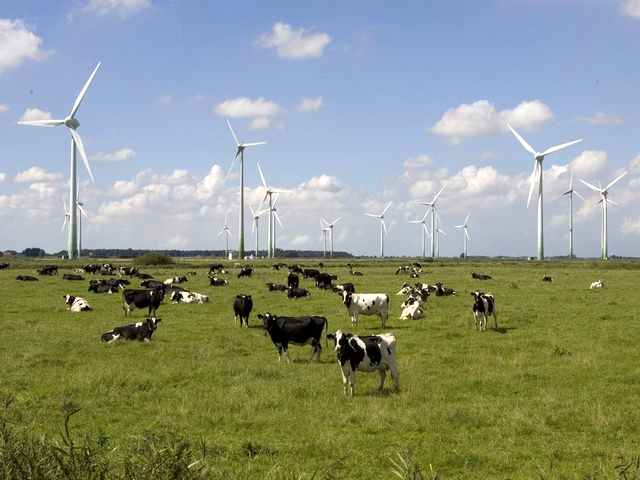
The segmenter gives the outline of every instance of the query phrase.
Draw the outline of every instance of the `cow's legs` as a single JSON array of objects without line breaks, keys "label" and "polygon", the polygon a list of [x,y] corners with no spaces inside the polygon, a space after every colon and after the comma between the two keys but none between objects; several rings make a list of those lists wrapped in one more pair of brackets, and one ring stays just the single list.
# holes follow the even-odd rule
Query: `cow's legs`
[{"label": "cow's legs", "polygon": [[496,311],[492,312],[492,314],[494,318],[494,326],[496,330],[498,327],[497,321],[497,317],[495,312]]},{"label": "cow's legs", "polygon": [[357,314],[356,315],[352,315],[351,318],[353,328],[354,327],[356,326],[358,317]]},{"label": "cow's legs", "polygon": [[341,370],[343,386],[343,392],[345,396],[347,395],[348,391],[349,379],[347,375],[344,371],[345,370]]},{"label": "cow's legs", "polygon": [[380,368],[379,371],[380,381],[379,392],[382,393],[383,391],[383,387],[386,376],[386,368]]},{"label": "cow's legs", "polygon": [[381,318],[381,326],[383,329],[386,328],[386,323],[388,315],[384,313],[382,313],[380,314]]},{"label": "cow's legs", "polygon": [[396,366],[390,367],[390,372],[395,385],[397,391],[401,391],[399,380],[399,375],[396,367],[394,367]]},{"label": "cow's legs", "polygon": [[349,381],[350,387],[350,392],[351,396],[354,396],[355,392],[355,382],[356,378],[355,374],[355,370],[352,370],[350,373],[350,378],[349,376],[350,383]]},{"label": "cow's legs", "polygon": [[290,361],[288,345],[285,345],[284,348],[285,356],[286,354],[287,363],[291,363]]}]

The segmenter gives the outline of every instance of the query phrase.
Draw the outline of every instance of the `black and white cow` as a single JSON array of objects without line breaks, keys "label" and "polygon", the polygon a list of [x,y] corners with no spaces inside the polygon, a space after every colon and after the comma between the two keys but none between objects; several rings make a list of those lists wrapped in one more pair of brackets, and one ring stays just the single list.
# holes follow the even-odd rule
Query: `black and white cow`
[{"label": "black and white cow", "polygon": [[17,277],[16,275],[16,280],[25,281],[37,281],[39,280],[35,277],[27,275],[18,275]]},{"label": "black and white cow", "polygon": [[303,273],[302,274],[305,279],[311,278],[315,278],[320,272],[318,269],[308,268],[307,269],[303,269]]},{"label": "black and white cow", "polygon": [[172,291],[170,297],[172,302],[178,304],[187,304],[196,303],[201,304],[209,302],[209,297],[206,295],[194,292],[183,290],[177,291]]},{"label": "black and white cow", "polygon": [[343,291],[352,292],[350,293],[355,293],[355,287],[353,283],[349,282],[346,282],[342,284],[338,284],[333,287],[333,291],[341,295]]},{"label": "black and white cow", "polygon": [[123,266],[119,267],[118,272],[120,276],[136,276],[138,273],[138,269],[135,267],[128,267]]},{"label": "black and white cow", "polygon": [[266,285],[268,289],[268,291],[287,291],[287,286],[280,284],[276,284],[272,282],[267,282]]},{"label": "black and white cow", "polygon": [[342,291],[343,303],[346,307],[354,327],[356,326],[359,314],[366,315],[380,315],[382,328],[385,328],[388,316],[389,300],[388,294],[380,293],[373,294],[359,293],[361,294]]},{"label": "black and white cow", "polygon": [[67,310],[74,312],[88,311],[92,310],[87,301],[83,298],[70,295],[63,295],[63,298],[65,298],[65,302],[67,305]]},{"label": "black and white cow", "polygon": [[220,273],[218,274],[226,273],[224,267],[222,263],[215,263],[217,264],[212,264],[209,269],[208,275],[213,275],[211,274]]},{"label": "black and white cow", "polygon": [[163,283],[167,285],[180,284],[184,283],[188,281],[187,277],[183,275],[184,276],[179,276],[166,279]]},{"label": "black and white cow", "polygon": [[545,282],[553,282],[553,277],[546,275],[542,277],[542,281]]},{"label": "black and white cow", "polygon": [[102,341],[109,343],[120,339],[135,340],[149,342],[151,339],[152,335],[157,328],[158,323],[163,319],[153,317],[152,318],[148,318],[143,322],[117,327],[110,331],[105,333],[101,337]]},{"label": "black and white cow", "polygon": [[210,286],[224,286],[228,285],[228,281],[225,279],[213,276],[211,277],[210,278]]},{"label": "black and white cow", "polygon": [[289,317],[273,315],[268,313],[258,315],[259,319],[263,320],[264,326],[277,350],[278,354],[278,359],[280,362],[283,349],[289,364],[290,362],[289,352],[288,348],[289,344],[298,345],[302,345],[311,344],[311,349],[310,362],[315,356],[319,362],[322,349],[321,343],[321,339],[323,331],[326,327],[328,332],[328,322],[326,318],[318,316],[294,317]]},{"label": "black and white cow", "polygon": [[287,298],[292,299],[302,298],[306,297],[310,297],[310,293],[307,289],[303,288],[296,288],[290,287],[288,288],[287,289]]},{"label": "black and white cow", "polygon": [[424,311],[419,300],[414,297],[410,297],[402,304],[403,310],[401,314],[400,319],[411,319],[415,320],[424,317]]},{"label": "black and white cow", "polygon": [[0,269],[6,269],[10,267],[10,263],[2,262],[4,263],[0,263]]},{"label": "black and white cow", "polygon": [[88,291],[92,291],[95,293],[107,293],[112,294],[118,292],[119,288],[118,286],[104,283],[91,283],[88,288]]},{"label": "black and white cow", "polygon": [[252,310],[253,306],[251,295],[243,294],[237,294],[234,300],[233,306],[235,318],[235,323],[241,327],[243,326],[243,322],[247,329],[249,325],[249,317]]},{"label": "black and white cow", "polygon": [[493,278],[489,275],[483,274],[479,274],[475,272],[471,272],[471,275],[473,279],[482,280],[489,280]]},{"label": "black and white cow", "polygon": [[78,274],[68,274],[66,273],[62,275],[64,280],[76,281],[80,281],[84,280],[84,277],[82,275]]},{"label": "black and white cow", "polygon": [[444,296],[457,295],[457,292],[453,289],[448,287],[444,287],[443,288],[442,283],[439,282],[435,284],[436,289],[435,294],[436,292],[436,296]]},{"label": "black and white cow", "polygon": [[95,273],[99,273],[101,269],[101,266],[96,264],[87,264],[82,267],[85,273],[91,274]]},{"label": "black and white cow", "polygon": [[250,276],[254,273],[254,269],[250,267],[242,267],[239,273],[238,274],[238,278],[245,277],[252,277]]},{"label": "black and white cow", "polygon": [[45,265],[36,271],[40,275],[57,275],[58,273],[58,267],[55,265]]},{"label": "black and white cow", "polygon": [[355,371],[371,372],[378,371],[380,376],[379,392],[382,393],[387,369],[390,372],[397,391],[400,391],[399,375],[396,364],[396,337],[389,333],[367,336],[356,336],[339,330],[334,334],[328,334],[327,338],[334,340],[338,362],[341,368],[344,392],[345,395],[355,395]]},{"label": "black and white cow", "polygon": [[315,276],[315,286],[320,289],[333,289],[332,281],[338,278],[337,276],[332,274],[326,273],[320,273]]},{"label": "black and white cow", "polygon": [[156,289],[145,290],[135,289],[125,289],[123,292],[123,309],[126,317],[128,314],[130,317],[132,311],[137,308],[148,308],[148,316],[155,315],[156,310],[160,305],[164,297],[164,290],[160,287],[156,287]]},{"label": "black and white cow", "polygon": [[470,293],[474,298],[473,310],[474,314],[474,321],[476,330],[485,331],[487,322],[489,316],[493,316],[495,329],[497,329],[497,318],[495,310],[495,300],[493,295],[477,291],[475,291]]}]

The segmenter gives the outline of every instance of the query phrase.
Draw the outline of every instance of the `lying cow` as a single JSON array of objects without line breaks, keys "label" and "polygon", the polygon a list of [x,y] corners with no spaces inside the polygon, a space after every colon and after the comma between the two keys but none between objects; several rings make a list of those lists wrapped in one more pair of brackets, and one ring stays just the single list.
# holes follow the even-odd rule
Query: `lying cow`
[{"label": "lying cow", "polygon": [[143,322],[117,327],[110,331],[105,333],[101,337],[102,341],[109,343],[120,339],[135,340],[149,342],[151,339],[153,333],[157,328],[158,323],[163,319],[154,317],[152,318],[148,318]]},{"label": "lying cow", "polygon": [[119,286],[102,283],[93,283],[88,286],[88,291],[92,291],[95,293],[107,293],[112,294],[118,292]]},{"label": "lying cow", "polygon": [[82,275],[76,274],[69,274],[65,273],[64,275],[63,273],[63,279],[66,280],[76,281],[80,281],[84,280],[84,277]]},{"label": "lying cow", "polygon": [[63,298],[65,298],[65,302],[67,305],[67,310],[74,312],[88,311],[92,310],[87,301],[81,297],[77,297],[70,295],[63,295]]},{"label": "lying cow", "polygon": [[402,313],[399,319],[413,319],[413,320],[422,318],[424,315],[424,311],[421,305],[419,300],[413,297],[409,297],[403,304],[404,308]]},{"label": "lying cow", "polygon": [[289,287],[287,289],[287,298],[292,299],[302,298],[306,297],[310,297],[310,293],[307,289],[303,288],[299,288]]},{"label": "lying cow", "polygon": [[594,282],[590,284],[590,289],[594,289],[603,288],[604,286],[604,282],[601,278],[600,280]]},{"label": "lying cow", "polygon": [[16,280],[23,281],[38,281],[38,278],[28,275],[18,275],[17,277],[16,275]]},{"label": "lying cow", "polygon": [[381,319],[382,328],[385,328],[388,316],[389,300],[388,295],[382,293],[372,294],[354,293],[342,291],[343,303],[346,307],[352,322],[352,326],[356,326],[359,314],[366,315],[379,315]]},{"label": "lying cow", "polygon": [[167,285],[180,284],[187,282],[188,282],[188,280],[186,276],[176,276],[178,277],[174,277],[166,279],[163,283]]},{"label": "lying cow", "polygon": [[287,286],[280,284],[276,284],[272,282],[267,282],[266,285],[268,289],[268,291],[287,291]]},{"label": "lying cow", "polygon": [[128,314],[130,317],[132,311],[137,308],[148,308],[148,316],[155,316],[156,309],[159,307],[164,297],[164,291],[161,286],[151,290],[127,289],[123,290],[123,308],[126,317]]},{"label": "lying cow", "polygon": [[198,303],[200,304],[209,302],[209,296],[194,292],[190,292],[185,290],[179,291],[172,291],[170,297],[172,302],[178,304],[185,304]]},{"label": "lying cow", "polygon": [[472,308],[474,313],[474,321],[476,330],[485,331],[489,315],[494,317],[494,326],[497,330],[497,318],[495,310],[495,300],[493,295],[477,291],[475,291],[470,293],[474,298],[474,303]]},{"label": "lying cow", "polygon": [[243,322],[247,329],[249,325],[249,317],[252,310],[253,306],[251,295],[239,294],[235,297],[233,306],[235,318],[235,323],[241,327],[243,326]]},{"label": "lying cow", "polygon": [[288,317],[273,315],[268,313],[258,315],[259,319],[263,320],[264,326],[277,350],[278,354],[278,359],[280,362],[283,349],[289,364],[290,362],[289,352],[288,348],[289,344],[298,345],[302,345],[311,344],[311,351],[310,362],[315,356],[319,362],[322,348],[321,343],[321,339],[322,333],[326,326],[328,332],[328,322],[326,318],[318,316],[294,317]]},{"label": "lying cow", "polygon": [[338,363],[340,364],[345,395],[355,395],[355,372],[359,370],[365,372],[378,371],[380,376],[379,392],[382,393],[387,370],[389,369],[397,391],[400,391],[399,377],[396,365],[396,337],[390,333],[367,336],[355,336],[338,330],[335,334],[328,334],[326,338],[334,340]]},{"label": "lying cow", "polygon": [[545,276],[542,277],[542,281],[545,282],[553,282],[553,278],[550,276],[545,275]]},{"label": "lying cow", "polygon": [[210,277],[210,286],[224,286],[228,285],[228,281],[226,279],[220,278],[213,276],[214,277]]}]

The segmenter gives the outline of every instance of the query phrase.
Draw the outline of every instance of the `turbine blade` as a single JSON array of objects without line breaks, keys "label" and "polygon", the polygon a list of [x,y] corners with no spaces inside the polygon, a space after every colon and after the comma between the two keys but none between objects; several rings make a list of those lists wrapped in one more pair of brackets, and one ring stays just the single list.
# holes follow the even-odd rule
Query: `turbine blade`
[{"label": "turbine blade", "polygon": [[74,140],[77,148],[81,156],[87,170],[92,181],[94,183],[94,178],[92,174],[91,170],[80,136],[74,128],[69,128],[69,129]]},{"label": "turbine blade", "polygon": [[274,216],[279,224],[280,224],[281,228],[284,229],[283,225],[277,212],[277,211],[274,210]]},{"label": "turbine blade", "polygon": [[61,125],[66,122],[63,120],[46,119],[48,120],[31,120],[17,121],[17,124],[24,125],[28,125],[48,127],[53,127]]},{"label": "turbine blade", "polygon": [[236,155],[232,161],[230,168],[225,178],[225,180],[229,177],[232,171],[236,161],[237,157],[240,152],[239,149],[236,154]]},{"label": "turbine blade", "polygon": [[77,98],[71,111],[70,116],[72,118],[74,118],[77,111],[90,85],[97,71],[101,64],[100,61],[95,68],[93,72],[87,81]]},{"label": "turbine blade", "polygon": [[[226,120],[233,137],[237,146],[241,145],[229,121],[227,117]],[[237,157],[237,154],[236,155]]]},{"label": "turbine blade", "polygon": [[331,226],[336,224],[341,218],[342,217],[340,217],[336,218],[331,224],[328,224]]},{"label": "turbine blade", "polygon": [[464,226],[466,227],[466,225],[470,216],[470,212],[469,212],[464,222]]},{"label": "turbine blade", "polygon": [[536,160],[534,164],[534,167],[530,181],[530,187],[527,204],[527,209],[529,206],[530,202],[534,188],[535,184],[539,182],[536,181],[536,173],[539,166],[541,169],[541,166],[537,160]]},{"label": "turbine blade", "polygon": [[465,227],[464,231],[466,238],[469,239],[469,236],[468,231]]},{"label": "turbine blade", "polygon": [[66,214],[63,222],[63,225],[61,229],[61,233],[64,232],[65,227],[67,223],[68,214],[67,216]]},{"label": "turbine blade", "polygon": [[628,173],[626,170],[624,173],[619,176],[614,180],[608,184],[608,186],[603,190],[607,191],[618,181]]},{"label": "turbine blade", "polygon": [[387,233],[386,225],[384,221],[385,220],[381,218],[381,225],[382,225],[385,236],[388,236],[388,231]]},{"label": "turbine blade", "polygon": [[430,205],[433,206],[436,202],[439,197],[445,188],[446,187],[446,183],[436,195]]},{"label": "turbine blade", "polygon": [[596,187],[581,179],[579,180],[588,187],[595,191],[599,193],[603,192],[602,191],[600,188]]},{"label": "turbine blade", "polygon": [[257,165],[262,182],[264,187],[268,190],[267,182],[266,181],[262,171],[258,162]]},{"label": "turbine blade", "polygon": [[380,218],[380,215],[368,213],[365,213],[366,217],[367,216],[373,217]]},{"label": "turbine blade", "polygon": [[254,142],[252,143],[245,143],[241,144],[243,148],[244,147],[248,147],[260,145],[266,144],[268,142]]},{"label": "turbine blade", "polygon": [[85,211],[82,205],[78,204],[77,205],[80,211],[84,216],[88,218],[88,216]]},{"label": "turbine blade", "polygon": [[544,152],[540,155],[545,156],[558,151],[572,145],[582,141],[582,139],[578,139],[571,142],[566,143],[552,147],[544,151]]},{"label": "turbine blade", "polygon": [[390,201],[386,208],[383,211],[381,215],[382,216],[384,215],[391,205],[393,201]]},{"label": "turbine blade", "polygon": [[508,123],[507,126],[525,149],[534,155],[536,155],[536,151],[515,131]]},{"label": "turbine blade", "polygon": [[584,201],[586,200],[578,193],[578,192],[574,190],[573,193],[578,196],[578,197]]}]

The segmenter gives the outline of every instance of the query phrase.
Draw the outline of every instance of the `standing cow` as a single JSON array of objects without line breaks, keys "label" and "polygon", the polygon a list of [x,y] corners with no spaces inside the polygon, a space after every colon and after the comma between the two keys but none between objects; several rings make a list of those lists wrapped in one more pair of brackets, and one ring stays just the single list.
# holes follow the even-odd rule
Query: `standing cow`
[{"label": "standing cow", "polygon": [[235,321],[236,325],[243,326],[243,321],[245,327],[248,328],[249,324],[249,316],[252,310],[253,306],[251,295],[239,294],[235,297],[233,306],[235,317]]},{"label": "standing cow", "polygon": [[389,300],[388,295],[382,293],[374,294],[353,293],[346,291],[342,291],[343,303],[346,307],[354,327],[356,326],[359,314],[366,315],[379,315],[381,319],[382,328],[385,328],[388,316]]},{"label": "standing cow", "polygon": [[257,317],[263,320],[264,326],[277,350],[278,354],[278,359],[280,362],[283,349],[289,364],[290,362],[288,344],[300,345],[311,344],[311,351],[310,362],[315,356],[319,362],[322,348],[321,343],[322,333],[326,326],[328,330],[328,322],[326,318],[318,316],[296,317],[288,317],[273,315],[269,313],[259,314]]},{"label": "standing cow", "polygon": [[126,317],[128,314],[130,317],[132,311],[137,308],[143,308],[148,307],[148,316],[155,316],[156,309],[159,307],[164,297],[164,290],[162,286],[159,286],[154,289],[149,290],[131,289],[125,289],[123,292],[123,309]]},{"label": "standing cow", "polygon": [[327,338],[334,340],[338,362],[341,368],[344,392],[345,395],[354,395],[355,379],[355,372],[359,370],[365,372],[373,372],[377,370],[380,376],[379,392],[382,393],[387,369],[390,372],[397,391],[400,391],[399,377],[396,364],[396,337],[392,334],[388,333],[369,336],[355,336],[338,330],[335,334],[328,334]]},{"label": "standing cow", "polygon": [[477,291],[471,292],[471,294],[474,298],[474,303],[472,308],[474,313],[474,321],[476,330],[484,331],[486,328],[488,317],[493,315],[495,328],[497,329],[497,319],[495,309],[495,300],[493,295]]}]

